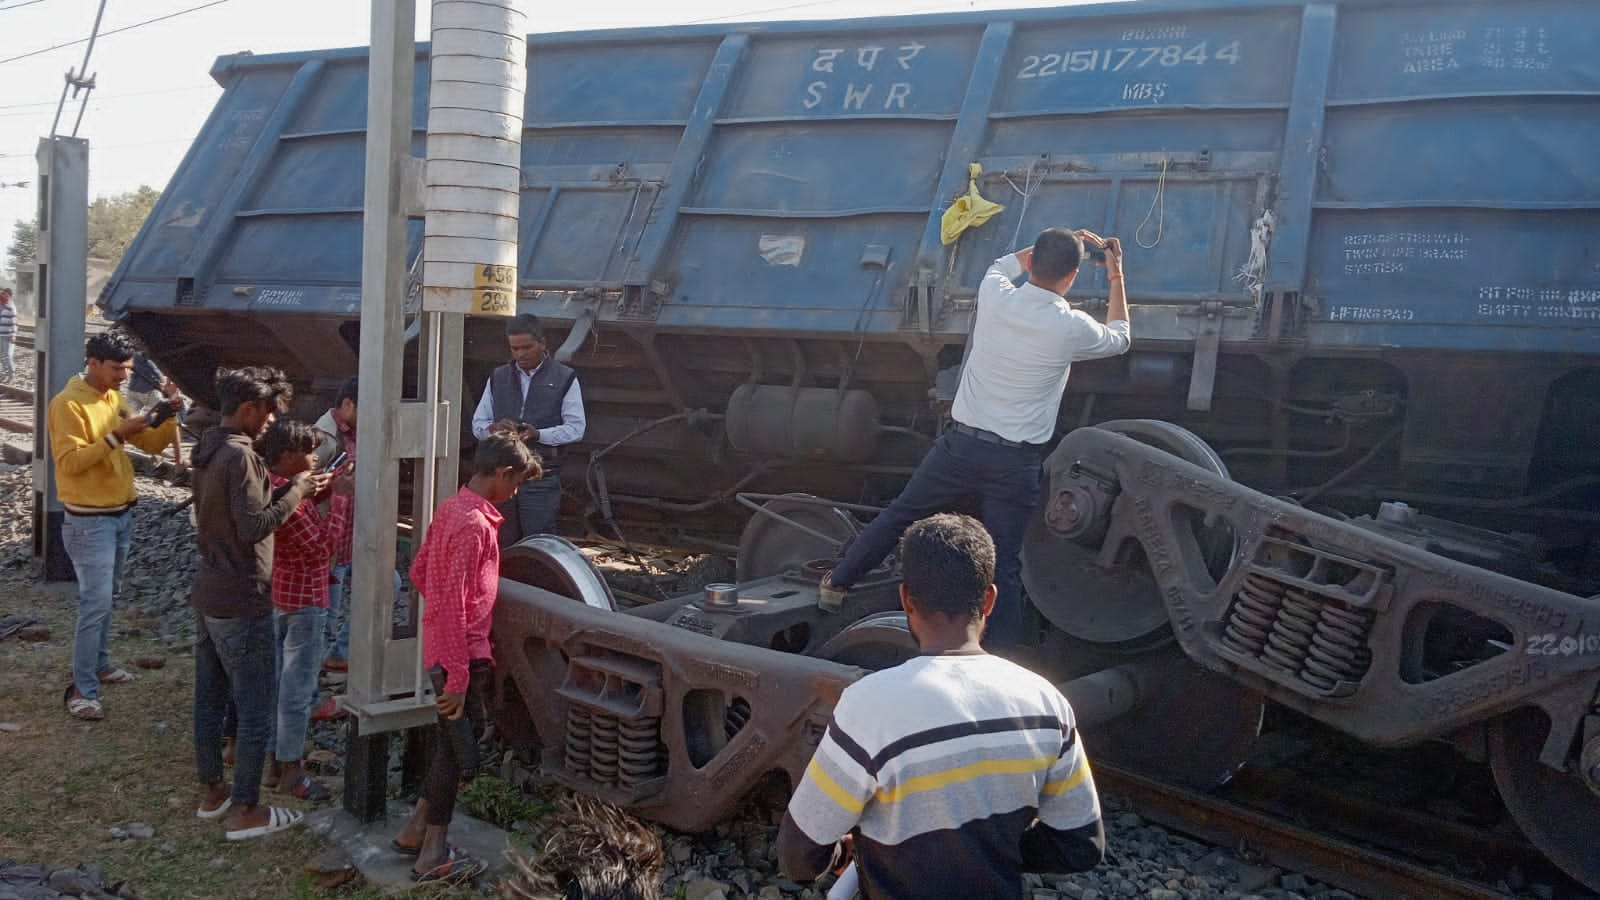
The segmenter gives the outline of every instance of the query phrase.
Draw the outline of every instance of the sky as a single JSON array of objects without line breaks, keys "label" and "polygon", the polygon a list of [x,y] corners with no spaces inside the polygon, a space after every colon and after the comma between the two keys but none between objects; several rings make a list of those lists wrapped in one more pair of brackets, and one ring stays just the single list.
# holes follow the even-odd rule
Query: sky
[{"label": "sky", "polygon": [[[100,0],[0,0],[0,251],[9,244],[14,221],[34,216],[37,201],[35,152],[39,138],[50,131],[68,70],[84,70],[96,78],[78,135],[90,140],[90,196],[113,195],[147,184],[162,190],[222,91],[206,74],[217,57],[246,49],[257,54],[367,45],[371,6],[367,0],[107,0],[100,34],[86,68],[82,61]],[[533,32],[713,22],[835,18],[1065,5],[1086,0],[672,0],[612,0],[606,3],[554,3],[524,0]],[[71,134],[80,102],[69,99],[58,133]],[[418,40],[427,40],[429,1],[419,0]]]}]

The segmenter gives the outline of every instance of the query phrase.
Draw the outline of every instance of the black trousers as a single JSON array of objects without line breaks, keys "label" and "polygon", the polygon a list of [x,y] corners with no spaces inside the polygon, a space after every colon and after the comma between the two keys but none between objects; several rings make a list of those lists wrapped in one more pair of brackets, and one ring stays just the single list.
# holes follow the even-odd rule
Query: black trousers
[{"label": "black trousers", "polygon": [[[477,774],[480,763],[478,741],[483,732],[486,720],[485,698],[491,676],[491,661],[486,659],[475,659],[469,663],[469,684],[464,700],[463,714],[453,721],[439,714],[436,724],[437,731],[434,750],[422,785],[421,796],[428,804],[426,824],[430,826],[447,826],[451,821],[459,787],[464,779],[468,781]],[[436,694],[442,694],[447,672],[436,666],[431,672]]]}]

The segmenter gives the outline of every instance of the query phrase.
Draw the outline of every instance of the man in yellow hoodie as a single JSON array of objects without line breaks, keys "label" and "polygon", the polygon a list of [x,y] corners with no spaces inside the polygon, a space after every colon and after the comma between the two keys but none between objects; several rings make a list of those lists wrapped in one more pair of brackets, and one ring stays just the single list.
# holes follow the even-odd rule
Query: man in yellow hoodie
[{"label": "man in yellow hoodie", "polygon": [[[109,638],[112,603],[131,543],[136,495],[132,466],[125,449],[128,443],[156,455],[173,442],[178,418],[168,413],[164,422],[152,428],[152,416],[131,414],[119,391],[133,370],[134,349],[121,334],[109,332],[88,338],[85,373],[75,377],[51,400],[48,411],[49,440],[56,471],[58,497],[65,511],[62,529],[63,546],[72,561],[79,590],[71,683],[64,697],[68,712],[76,718],[93,721],[105,717],[98,697],[101,682],[133,682],[136,676],[110,663]],[[177,387],[164,378],[160,391],[176,404]]]}]

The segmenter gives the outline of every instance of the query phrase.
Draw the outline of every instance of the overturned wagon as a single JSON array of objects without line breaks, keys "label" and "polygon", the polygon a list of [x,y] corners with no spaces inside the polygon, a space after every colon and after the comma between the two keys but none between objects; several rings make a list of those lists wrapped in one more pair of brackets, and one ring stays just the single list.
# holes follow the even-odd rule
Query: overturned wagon
[{"label": "overturned wagon", "polygon": [[[1600,587],[1600,264],[1595,257],[1599,8],[1580,0],[1406,0],[1150,2],[1007,13],[602,32],[531,37],[523,151],[518,310],[539,314],[582,381],[591,428],[564,466],[573,513],[699,535],[726,527],[739,492],[800,493],[870,504],[890,498],[945,420],[984,267],[1047,225],[1077,225],[1124,237],[1135,343],[1127,357],[1075,366],[1024,563],[1039,665],[1068,680],[1121,680],[1143,699],[1097,739],[1104,755],[1159,769],[1160,721],[1192,707],[1217,717],[1227,738],[1169,776],[1214,784],[1253,740],[1264,696],[1381,745],[1444,737],[1485,747],[1511,812],[1551,857],[1591,885],[1600,883],[1589,841],[1600,821],[1593,638]],[[729,609],[685,600],[627,614],[576,606],[573,588],[508,586],[498,640],[524,700],[559,689],[549,710],[528,703],[527,724],[574,780],[671,822],[701,823],[752,776],[794,769],[836,689],[859,673],[834,640],[885,661],[899,645],[880,599],[835,621],[811,609],[806,561],[834,555],[863,511],[786,496],[748,524],[741,542],[739,603]],[[313,396],[355,369],[366,53],[359,49],[218,60],[224,97],[101,299],[194,395],[217,363],[279,363]],[[466,405],[505,352],[497,321],[467,323]],[[946,245],[940,238],[944,209],[967,190],[973,163],[978,191],[1006,208]],[[1162,703],[1174,681],[1197,672],[1201,703]],[[1074,297],[1096,310],[1106,285],[1085,276]]]}]

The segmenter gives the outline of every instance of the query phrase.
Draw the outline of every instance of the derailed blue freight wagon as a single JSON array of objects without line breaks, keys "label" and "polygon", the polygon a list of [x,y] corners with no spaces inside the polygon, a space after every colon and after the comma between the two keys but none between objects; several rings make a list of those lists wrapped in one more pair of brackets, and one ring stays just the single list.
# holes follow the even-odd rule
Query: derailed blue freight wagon
[{"label": "derailed blue freight wagon", "polygon": [[[1359,473],[1329,486],[1323,497],[1374,499],[1373,484],[1444,503],[1464,494],[1530,501],[1501,507],[1556,512],[1574,494],[1550,491],[1600,460],[1600,228],[1600,8],[1579,2],[1131,3],[997,14],[537,35],[530,39],[519,309],[543,316],[581,374],[590,410],[589,446],[604,446],[654,416],[701,408],[727,414],[723,429],[673,422],[618,450],[642,461],[611,479],[619,493],[692,499],[747,472],[750,458],[809,458],[757,484],[880,497],[925,445],[889,425],[932,432],[929,389],[946,392],[970,324],[975,287],[988,263],[1051,225],[1084,226],[1125,239],[1136,344],[1128,357],[1078,367],[1062,410],[1063,427],[1137,415],[1172,419],[1226,451],[1237,478],[1274,489],[1318,486],[1370,452]],[[367,56],[355,49],[220,59],[212,73],[227,91],[101,298],[108,311],[164,348],[164,361],[200,394],[217,362],[283,362],[307,390],[323,390],[354,369]],[[940,214],[965,191],[975,162],[980,192],[1006,209],[947,247],[940,242]],[[470,324],[468,385],[474,396],[505,351],[494,321]],[[875,403],[823,403],[840,419],[821,422],[805,391],[866,390]],[[426,47],[418,49],[415,152],[421,155],[427,88]],[[1092,310],[1104,303],[1100,276],[1080,279],[1075,297]],[[703,466],[727,433],[736,451]]]},{"label": "derailed blue freight wagon", "polygon": [[[1599,617],[1600,528],[1600,6],[1588,0],[1348,0],[1316,3],[1143,1],[1056,9],[848,21],[682,27],[531,36],[523,158],[519,311],[538,313],[583,383],[589,434],[563,469],[574,514],[594,513],[602,492],[619,519],[688,528],[725,524],[734,491],[802,492],[864,503],[888,500],[945,422],[984,269],[1049,226],[1085,227],[1123,239],[1134,342],[1127,356],[1074,366],[1039,514],[1025,553],[1025,581],[1046,632],[1113,657],[1171,644],[1250,689],[1379,744],[1457,733],[1515,709],[1542,709],[1541,723],[1497,719],[1502,794],[1545,849],[1578,876],[1600,885],[1588,840],[1600,817],[1600,736],[1592,661],[1524,657],[1529,639],[1580,637]],[[308,395],[330,391],[356,367],[367,52],[357,49],[219,59],[213,71],[226,93],[100,300],[143,338],[187,389],[204,399],[217,364],[282,364]],[[741,541],[741,582],[831,553],[852,529],[848,516],[791,499],[778,504],[804,533],[752,520]],[[1335,656],[1285,674],[1284,649],[1261,638],[1262,603],[1292,606],[1313,594],[1339,613]],[[1083,480],[1083,459],[1131,466],[1132,445],[1100,446],[1107,433],[1162,449],[1182,462],[1147,462],[1137,487],[1166,490],[1172,516],[1152,517],[1129,479]],[[499,319],[467,322],[467,405],[507,353]],[[976,167],[976,191],[1005,209],[944,244],[941,221]],[[419,47],[413,152],[422,155],[428,77],[426,47]],[[1104,275],[1084,275],[1070,297],[1095,314],[1106,300]],[[1083,597],[1132,583],[1117,615],[1082,608]],[[815,647],[786,630],[760,646]],[[606,447],[603,483],[582,462]],[[696,764],[711,779],[721,744]],[[1087,558],[1070,548],[1123,541]],[[1380,692],[1366,678],[1394,663]]]}]

